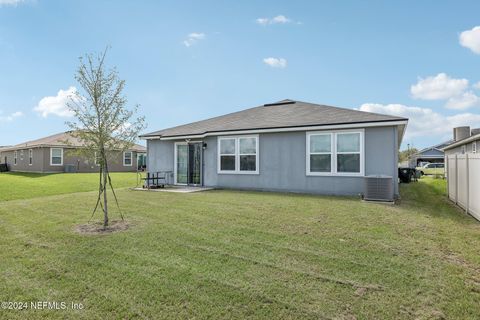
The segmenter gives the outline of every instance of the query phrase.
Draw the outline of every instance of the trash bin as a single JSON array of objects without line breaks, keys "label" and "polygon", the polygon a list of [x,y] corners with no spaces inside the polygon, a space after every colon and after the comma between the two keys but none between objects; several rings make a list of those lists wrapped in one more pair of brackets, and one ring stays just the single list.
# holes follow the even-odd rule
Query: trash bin
[{"label": "trash bin", "polygon": [[399,168],[398,170],[398,174],[399,178],[402,183],[410,183],[412,179],[413,174],[412,170],[416,170],[415,169],[407,168]]}]

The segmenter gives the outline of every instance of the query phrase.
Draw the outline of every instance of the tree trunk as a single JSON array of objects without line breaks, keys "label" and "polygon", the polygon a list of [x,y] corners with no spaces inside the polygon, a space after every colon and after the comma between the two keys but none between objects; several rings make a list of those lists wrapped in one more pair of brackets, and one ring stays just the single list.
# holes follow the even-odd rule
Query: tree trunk
[{"label": "tree trunk", "polygon": [[108,225],[109,220],[108,217],[108,212],[107,193],[107,173],[106,168],[104,168],[103,173],[103,184],[104,192],[103,190],[104,200],[104,209],[103,207],[104,213],[104,227],[105,229]]}]

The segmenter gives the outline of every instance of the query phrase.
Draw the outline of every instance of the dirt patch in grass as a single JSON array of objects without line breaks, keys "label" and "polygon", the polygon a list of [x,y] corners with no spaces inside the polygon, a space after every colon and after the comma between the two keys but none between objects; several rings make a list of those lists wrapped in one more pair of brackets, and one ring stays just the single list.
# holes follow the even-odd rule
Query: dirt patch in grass
[{"label": "dirt patch in grass", "polygon": [[107,234],[124,231],[129,229],[132,225],[125,221],[120,220],[116,221],[111,221],[105,229],[102,222],[90,223],[79,225],[77,225],[74,229],[75,232],[80,234],[87,235],[92,235]]}]

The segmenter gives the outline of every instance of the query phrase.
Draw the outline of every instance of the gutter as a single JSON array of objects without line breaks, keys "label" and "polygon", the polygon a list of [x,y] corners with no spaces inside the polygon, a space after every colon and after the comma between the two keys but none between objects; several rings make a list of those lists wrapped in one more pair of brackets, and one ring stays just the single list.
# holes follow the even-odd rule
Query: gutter
[{"label": "gutter", "polygon": [[475,141],[480,139],[480,134],[475,134],[477,135],[474,135],[456,142],[449,145],[439,150],[443,151],[451,149],[465,144],[471,142]]},{"label": "gutter", "polygon": [[368,122],[346,123],[326,125],[312,125],[289,127],[283,127],[259,129],[251,129],[229,130],[205,132],[200,134],[186,135],[165,136],[157,135],[142,135],[138,137],[147,140],[153,140],[157,139],[162,140],[169,140],[188,139],[203,138],[209,136],[225,135],[246,134],[271,133],[282,132],[309,131],[314,130],[337,129],[355,128],[372,127],[401,125],[405,126],[399,142],[401,142],[405,133],[408,122],[408,118],[404,120],[394,120],[386,121]]}]

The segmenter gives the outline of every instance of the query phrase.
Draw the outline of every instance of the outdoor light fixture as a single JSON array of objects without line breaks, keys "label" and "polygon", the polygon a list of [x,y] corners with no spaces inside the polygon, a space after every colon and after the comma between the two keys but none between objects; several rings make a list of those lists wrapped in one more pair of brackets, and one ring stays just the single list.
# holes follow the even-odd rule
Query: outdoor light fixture
[{"label": "outdoor light fixture", "polygon": [[203,146],[202,147],[204,151],[207,147],[207,143],[203,143]]}]

